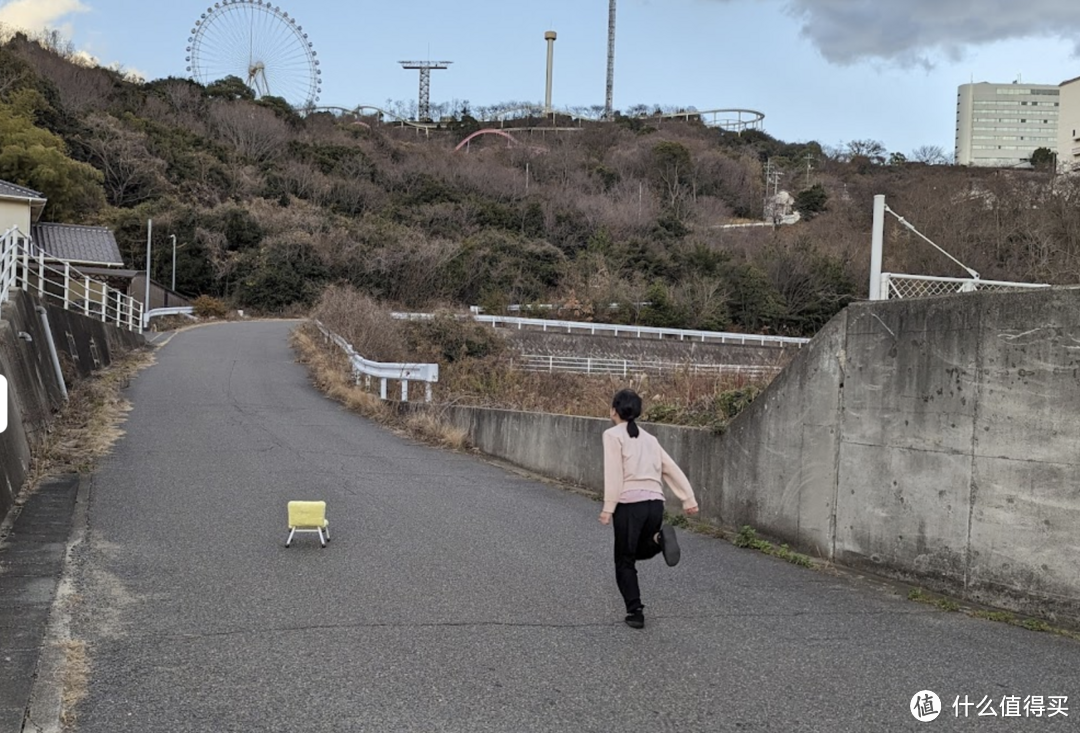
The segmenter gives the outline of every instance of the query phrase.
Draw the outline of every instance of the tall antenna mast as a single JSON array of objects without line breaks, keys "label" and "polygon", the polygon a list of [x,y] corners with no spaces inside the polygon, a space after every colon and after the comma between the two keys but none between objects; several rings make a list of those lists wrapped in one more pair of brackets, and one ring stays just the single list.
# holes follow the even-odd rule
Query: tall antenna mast
[{"label": "tall antenna mast", "polygon": [[616,0],[609,0],[609,24],[608,57],[605,112],[604,113],[605,119],[611,119],[613,116],[613,99],[616,29]]},{"label": "tall antenna mast", "polygon": [[430,108],[430,70],[444,70],[454,62],[448,61],[429,62],[421,61],[399,61],[403,68],[409,70],[419,70],[419,93],[417,119],[423,121],[431,119]]}]

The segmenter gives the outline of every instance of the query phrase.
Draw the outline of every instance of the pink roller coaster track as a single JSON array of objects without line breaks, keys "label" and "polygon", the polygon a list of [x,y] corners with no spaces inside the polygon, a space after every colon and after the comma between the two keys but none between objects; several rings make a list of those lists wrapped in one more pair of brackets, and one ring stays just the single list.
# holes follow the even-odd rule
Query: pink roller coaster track
[{"label": "pink roller coaster track", "polygon": [[507,139],[512,145],[520,145],[520,142],[511,135],[501,130],[489,128],[480,130],[471,134],[455,147],[455,151],[459,151],[463,148],[467,147],[470,142],[474,139],[485,135],[492,134],[500,136]]}]

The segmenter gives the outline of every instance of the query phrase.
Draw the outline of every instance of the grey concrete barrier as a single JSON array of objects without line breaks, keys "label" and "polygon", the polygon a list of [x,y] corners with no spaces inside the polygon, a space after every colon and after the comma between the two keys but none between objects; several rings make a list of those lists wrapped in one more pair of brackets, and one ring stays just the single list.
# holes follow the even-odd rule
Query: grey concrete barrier
[{"label": "grey concrete barrier", "polygon": [[[1080,440],[1080,289],[1016,293],[976,293],[931,299],[856,304],[836,316],[721,436],[699,429],[647,425],[686,471],[698,493],[704,518],[731,529],[750,524],[762,533],[818,557],[1019,612],[1080,621]],[[483,452],[551,477],[602,491],[601,432],[610,424],[605,420],[455,406],[438,408]]]}]

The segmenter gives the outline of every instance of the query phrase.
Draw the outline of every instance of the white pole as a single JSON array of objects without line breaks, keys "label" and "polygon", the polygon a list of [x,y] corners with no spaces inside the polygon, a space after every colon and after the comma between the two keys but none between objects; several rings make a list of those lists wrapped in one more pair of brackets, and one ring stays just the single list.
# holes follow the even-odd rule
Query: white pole
[{"label": "white pole", "polygon": [[148,220],[147,247],[146,274],[145,293],[145,297],[143,305],[143,319],[145,322],[145,313],[150,310],[151,265],[152,233],[152,220]]},{"label": "white pole", "polygon": [[881,285],[881,280],[883,256],[884,229],[885,217],[885,195],[876,195],[874,199],[873,218],[873,227],[870,280],[869,287],[869,297],[870,301],[882,300]]},{"label": "white pole", "polygon": [[171,290],[175,292],[176,286],[176,237],[175,234],[170,235],[172,243],[172,269]]}]

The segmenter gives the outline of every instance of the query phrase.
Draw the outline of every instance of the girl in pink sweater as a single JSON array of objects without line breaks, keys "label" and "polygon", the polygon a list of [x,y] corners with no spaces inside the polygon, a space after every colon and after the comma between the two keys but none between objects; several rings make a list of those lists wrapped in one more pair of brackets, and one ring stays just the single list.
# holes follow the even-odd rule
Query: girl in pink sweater
[{"label": "girl in pink sweater", "polygon": [[687,516],[698,514],[698,508],[693,490],[686,476],[653,436],[641,429],[635,422],[642,412],[642,400],[633,390],[625,389],[615,394],[610,415],[614,425],[603,433],[604,461],[604,503],[599,522],[614,525],[614,555],[617,583],[626,605],[626,623],[633,628],[644,628],[644,618],[635,561],[649,559],[662,552],[668,565],[673,566],[679,562],[680,552],[673,527],[663,524],[665,482],[680,501]]}]

